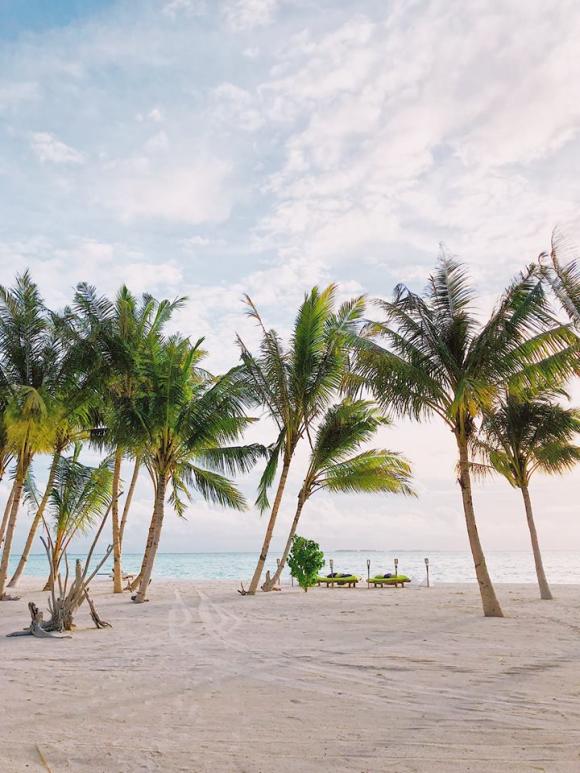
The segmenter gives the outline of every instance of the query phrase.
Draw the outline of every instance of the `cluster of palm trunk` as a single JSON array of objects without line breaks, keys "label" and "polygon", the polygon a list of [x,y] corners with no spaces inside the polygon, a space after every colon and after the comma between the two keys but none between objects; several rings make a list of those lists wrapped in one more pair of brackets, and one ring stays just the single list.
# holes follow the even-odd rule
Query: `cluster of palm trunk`
[{"label": "cluster of palm trunk", "polygon": [[[551,250],[514,279],[484,323],[475,312],[474,297],[465,266],[443,253],[421,294],[399,284],[390,300],[349,299],[338,306],[336,285],[310,291],[299,308],[289,343],[267,326],[249,297],[245,307],[260,329],[260,346],[255,353],[238,337],[241,361],[221,377],[204,370],[202,342],[166,333],[167,322],[185,299],[158,301],[147,295],[137,300],[125,286],[112,301],[85,284],[78,286],[71,306],[58,313],[48,310],[29,274],[21,275],[12,289],[0,287],[0,477],[11,476],[0,528],[0,598],[10,598],[6,587],[18,584],[40,529],[49,535],[54,548],[46,587],[55,581],[70,542],[110,513],[114,592],[123,591],[123,544],[138,481],[145,473],[151,484],[152,511],[141,568],[131,587],[136,602],[145,601],[162,533],[167,501],[181,515],[193,494],[219,506],[243,509],[248,507],[233,478],[265,460],[255,505],[269,514],[264,539],[247,593],[271,589],[278,581],[309,499],[318,491],[347,494],[376,493],[414,494],[410,462],[395,451],[368,447],[375,434],[395,417],[442,420],[452,432],[457,448],[457,479],[485,616],[502,616],[479,536],[472,494],[472,474],[500,473],[522,493],[542,598],[551,596],[540,552],[529,487],[534,472],[562,473],[580,459],[574,439],[579,427],[578,412],[565,405],[565,386],[579,371],[580,282],[575,262],[561,264],[557,235]],[[294,516],[277,572],[261,583],[274,532],[299,448],[308,452],[307,472],[298,486]],[[11,579],[8,570],[17,520],[24,502],[33,515],[22,555]],[[244,431],[264,413],[277,430],[268,443],[243,443]],[[46,484],[39,490],[34,480],[38,459],[50,457]],[[100,463],[92,466],[83,461],[87,452],[101,454]]]}]

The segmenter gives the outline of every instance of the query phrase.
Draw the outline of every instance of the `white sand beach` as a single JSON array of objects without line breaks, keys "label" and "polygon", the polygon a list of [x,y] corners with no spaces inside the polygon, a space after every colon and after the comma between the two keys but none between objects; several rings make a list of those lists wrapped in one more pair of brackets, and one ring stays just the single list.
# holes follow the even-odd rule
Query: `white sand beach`
[{"label": "white sand beach", "polygon": [[477,589],[470,585],[443,585],[430,589],[313,589],[306,594],[298,589],[241,598],[232,582],[154,582],[150,603],[135,607],[126,595],[112,596],[108,582],[92,586],[99,613],[114,625],[111,629],[96,631],[84,609],[72,639],[59,641],[4,637],[27,623],[27,600],[43,603],[45,594],[32,590],[39,582],[27,579],[20,602],[4,602],[0,608],[1,708],[0,767],[2,773],[39,770],[126,773],[133,771],[228,771],[292,773],[296,771],[375,771],[452,773],[456,771],[576,773],[580,768],[580,610],[577,587],[557,586],[555,602],[541,602],[533,585],[499,586],[507,619],[483,619]]}]

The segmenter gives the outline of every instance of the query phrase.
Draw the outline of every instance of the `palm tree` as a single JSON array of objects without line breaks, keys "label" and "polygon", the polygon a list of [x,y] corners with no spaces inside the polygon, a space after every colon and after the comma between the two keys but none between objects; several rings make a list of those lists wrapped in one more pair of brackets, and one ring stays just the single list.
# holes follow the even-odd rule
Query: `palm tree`
[{"label": "palm tree", "polygon": [[42,521],[54,483],[60,458],[69,446],[82,440],[95,439],[102,436],[97,406],[99,395],[96,385],[102,388],[101,381],[96,379],[95,360],[87,361],[74,328],[76,321],[69,308],[61,314],[51,313],[51,323],[61,347],[60,374],[59,380],[53,391],[52,400],[53,446],[51,450],[52,455],[46,484],[43,495],[40,499],[16,570],[7,587],[16,586],[25,568],[39,526]]},{"label": "palm tree", "polygon": [[346,400],[329,408],[321,421],[316,433],[307,472],[300,490],[294,518],[283,554],[271,584],[277,584],[290,552],[304,505],[315,492],[325,490],[334,493],[395,493],[413,495],[410,483],[412,474],[410,464],[396,452],[372,449],[356,453],[364,443],[370,440],[379,427],[390,423],[371,402],[362,400],[353,401]]},{"label": "palm tree", "polygon": [[[103,516],[111,501],[112,475],[110,459],[105,459],[95,468],[83,464],[78,460],[82,449],[81,443],[76,443],[71,457],[60,457],[53,480],[54,484],[49,493],[48,500],[48,513],[53,523],[52,548],[52,564],[48,581],[45,590],[50,588],[56,579],[61,561],[66,552],[71,541],[78,532],[86,532]],[[39,497],[33,485],[30,487],[30,497],[39,504]]]},{"label": "palm tree", "polygon": [[[490,409],[499,391],[511,380],[519,385],[545,382],[558,373],[559,377],[577,370],[578,340],[568,326],[558,324],[550,313],[541,282],[531,268],[513,282],[485,324],[478,323],[473,308],[473,295],[465,268],[453,258],[442,255],[430,279],[424,297],[401,285],[397,287],[392,301],[378,301],[386,320],[369,325],[357,345],[357,377],[351,380],[351,389],[357,390],[362,383],[369,383],[380,406],[418,420],[434,415],[442,419],[453,433],[458,449],[458,476],[468,536],[485,616],[503,617],[487,567],[478,532],[472,497],[469,446],[476,431],[476,423],[482,412]],[[384,345],[372,339],[375,335]]]},{"label": "palm tree", "polygon": [[[282,460],[282,469],[258,561],[247,593],[253,595],[257,590],[264,567],[292,461],[298,444],[303,437],[309,435],[311,424],[320,416],[340,387],[347,361],[346,341],[355,331],[364,310],[364,299],[360,297],[341,305],[338,312],[334,311],[336,285],[330,285],[322,291],[314,287],[306,296],[300,308],[294,325],[290,347],[286,351],[276,331],[267,330],[253,302],[246,296],[249,314],[260,326],[262,337],[257,356],[252,355],[238,336],[248,386],[257,401],[265,407],[266,412],[277,428],[277,438],[270,447],[267,463],[259,484],[257,505],[262,513],[270,506],[267,493],[275,478],[279,461]],[[265,583],[264,590],[272,589],[271,583]]]},{"label": "palm tree", "polygon": [[246,509],[245,499],[232,482],[222,472],[248,471],[266,451],[261,445],[236,446],[224,445],[237,439],[252,420],[243,411],[249,397],[239,367],[216,379],[198,366],[205,353],[201,348],[202,339],[192,346],[189,340],[174,336],[163,342],[151,341],[146,369],[149,389],[138,402],[138,417],[148,435],[142,458],[152,480],[155,494],[153,512],[139,578],[139,588],[133,600],[139,603],[145,601],[162,530],[168,486],[172,491],[169,501],[179,515],[183,514],[194,489],[207,501],[239,510]]},{"label": "palm tree", "polygon": [[[1,406],[2,413],[0,419],[0,481],[3,479],[13,460],[13,454],[8,442],[4,416],[5,406]],[[4,511],[0,525],[0,547],[2,546],[7,523],[10,512],[10,508],[12,499],[12,492],[14,488],[14,482],[5,505]]]},{"label": "palm tree", "polygon": [[540,254],[539,259],[541,273],[550,286],[565,311],[576,327],[580,327],[580,270],[576,258],[577,252],[571,241],[565,237],[559,229],[554,229],[552,236],[552,241],[550,253],[544,252]]},{"label": "palm tree", "polygon": [[[71,403],[64,399],[64,395],[59,395],[60,404],[59,408],[54,410],[54,443],[47,481],[42,496],[31,499],[31,503],[36,506],[35,514],[21,555],[16,569],[7,587],[15,587],[18,583],[27,563],[37,531],[42,521],[56,477],[60,461],[65,450],[72,444],[90,438],[90,432],[86,427],[88,420],[85,410],[73,410],[74,399],[71,394]],[[77,389],[77,398],[82,396],[82,389]]]},{"label": "palm tree", "polygon": [[14,289],[0,288],[0,390],[5,408],[3,416],[7,443],[16,461],[13,485],[7,519],[4,545],[0,565],[0,599],[4,598],[9,559],[23,487],[34,454],[48,451],[53,447],[58,412],[55,397],[67,376],[63,363],[63,346],[57,330],[36,286],[27,272],[17,277]]},{"label": "palm tree", "polygon": [[[107,429],[103,442],[114,454],[112,506],[113,581],[115,594],[122,592],[122,545],[124,530],[141,464],[140,444],[144,441],[143,429],[135,417],[135,402],[148,386],[144,380],[144,358],[152,340],[161,339],[164,327],[174,311],[183,305],[185,298],[158,301],[149,295],[143,295],[139,302],[126,286],[122,286],[113,302],[97,295],[95,288],[83,283],[77,286],[74,307],[78,317],[79,339],[84,345],[86,358],[92,360],[102,402],[102,419]],[[119,512],[122,463],[125,458],[133,458],[133,471],[121,518]]]},{"label": "palm tree", "polygon": [[552,599],[542,560],[529,491],[530,479],[536,471],[552,474],[562,474],[571,469],[580,459],[580,447],[573,444],[573,438],[580,430],[580,413],[573,409],[567,409],[552,401],[553,395],[527,396],[506,392],[495,409],[484,416],[479,437],[475,440],[474,448],[487,464],[476,468],[480,473],[496,472],[502,475],[512,487],[519,489],[522,494],[531,541],[541,599]]}]

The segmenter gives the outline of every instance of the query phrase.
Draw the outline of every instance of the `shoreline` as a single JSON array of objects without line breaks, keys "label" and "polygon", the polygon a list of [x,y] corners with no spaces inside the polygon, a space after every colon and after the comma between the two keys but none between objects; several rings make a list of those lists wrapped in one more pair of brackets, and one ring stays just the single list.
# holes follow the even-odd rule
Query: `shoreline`
[{"label": "shoreline", "polygon": [[27,600],[46,605],[46,594],[24,582],[21,601],[0,604],[0,655],[4,667],[0,759],[9,771],[40,770],[37,744],[54,773],[67,770],[130,773],[134,771],[295,771],[446,773],[548,770],[552,773],[574,773],[580,761],[580,693],[577,680],[580,615],[577,585],[554,585],[555,601],[541,601],[531,584],[502,586],[503,620],[483,618],[476,584],[440,584],[430,589],[313,588],[307,594],[298,588],[241,598],[231,580],[160,580],[152,582],[150,603],[131,605],[127,594],[114,596],[107,581],[93,583],[92,594],[100,614],[114,626],[101,631],[91,628],[87,610],[82,607],[73,639],[55,642],[29,638],[7,639],[4,634],[27,625]]},{"label": "shoreline", "polygon": [[[201,584],[223,586],[234,586],[241,581],[246,582],[247,577],[235,578],[199,578],[162,575],[157,577],[153,575],[151,587],[180,584],[189,585]],[[431,586],[427,587],[424,579],[420,581],[414,580],[405,585],[405,590],[417,591],[421,590],[427,591],[437,588],[477,588],[477,581],[437,581],[431,580]],[[15,596],[20,592],[41,592],[46,578],[40,575],[23,575],[16,587],[9,589]],[[503,581],[494,580],[494,585],[503,588],[537,588],[537,581]],[[576,582],[562,582],[550,583],[550,587],[555,591],[559,588],[580,590],[580,581]],[[97,588],[101,591],[108,582],[112,587],[112,579],[102,576],[95,579],[91,584],[91,589]],[[296,582],[293,587],[288,579],[283,578],[281,585],[282,591],[293,591],[300,590]],[[347,589],[353,591],[368,590],[366,578],[362,578],[356,587]],[[317,587],[309,589],[308,593],[321,589]],[[260,592],[255,595],[267,595]]]}]

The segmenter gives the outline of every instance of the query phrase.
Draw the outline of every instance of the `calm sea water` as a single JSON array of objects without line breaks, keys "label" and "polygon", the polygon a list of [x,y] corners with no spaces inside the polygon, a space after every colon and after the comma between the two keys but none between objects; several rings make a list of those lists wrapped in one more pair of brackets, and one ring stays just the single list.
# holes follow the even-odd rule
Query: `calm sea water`
[{"label": "calm sea water", "polygon": [[[417,583],[425,581],[425,557],[429,557],[431,582],[471,582],[475,579],[472,559],[468,553],[447,551],[435,551],[430,553],[415,551],[386,552],[380,551],[329,551],[326,555],[326,574],[330,571],[329,563],[332,558],[334,571],[354,573],[363,577],[367,576],[367,560],[371,561],[371,575],[394,571],[394,559],[399,558],[399,572],[409,575]],[[157,578],[249,580],[253,572],[257,557],[255,553],[164,553],[157,556],[154,574]],[[527,552],[506,551],[486,554],[493,581],[507,583],[532,583],[536,581],[532,555]],[[549,580],[554,583],[580,583],[580,551],[545,551],[544,561]],[[37,554],[30,557],[26,572],[28,576],[47,576],[46,555]],[[141,555],[129,554],[124,556],[123,567],[126,572],[136,573],[140,567]],[[266,567],[273,570],[277,564],[275,553],[268,562]],[[111,558],[101,571],[105,572],[111,569],[112,562]],[[18,555],[11,558],[12,570],[16,566]],[[83,556],[70,554],[70,561]]]}]

